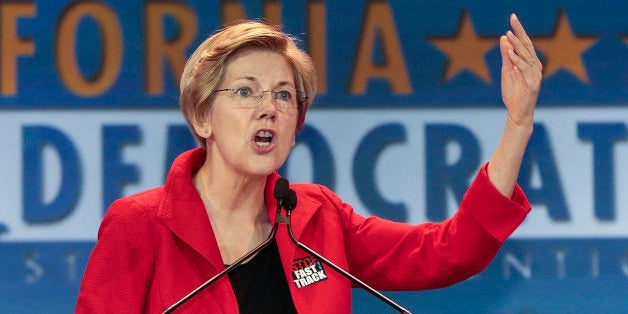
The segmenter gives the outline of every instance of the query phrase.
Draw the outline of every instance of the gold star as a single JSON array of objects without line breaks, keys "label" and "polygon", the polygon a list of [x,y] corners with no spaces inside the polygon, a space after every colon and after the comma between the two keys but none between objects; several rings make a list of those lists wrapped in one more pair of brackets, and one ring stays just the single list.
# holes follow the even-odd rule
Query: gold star
[{"label": "gold star", "polygon": [[475,31],[471,20],[468,13],[464,12],[461,16],[458,31],[456,35],[452,37],[447,37],[435,38],[428,40],[446,55],[448,59],[445,74],[444,80],[449,79],[465,69],[467,69],[487,82],[491,83],[491,77],[484,58],[485,53],[495,46],[498,41],[494,38],[483,38],[478,36]]},{"label": "gold star", "polygon": [[570,72],[585,83],[589,82],[588,76],[581,56],[591,45],[597,41],[595,36],[575,36],[571,28],[568,20],[566,16],[563,12],[559,12],[558,20],[555,29],[554,35],[550,37],[539,38],[535,38],[533,42],[536,48],[544,53],[544,71],[543,76],[548,77],[560,69],[564,69]]}]

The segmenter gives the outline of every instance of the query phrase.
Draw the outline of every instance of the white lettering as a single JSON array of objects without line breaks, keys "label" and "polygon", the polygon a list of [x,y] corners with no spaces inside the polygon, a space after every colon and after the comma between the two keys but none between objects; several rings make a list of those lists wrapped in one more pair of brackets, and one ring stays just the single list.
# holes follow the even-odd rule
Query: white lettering
[{"label": "white lettering", "polygon": [[312,275],[313,271],[312,270],[312,266],[310,266],[303,269],[303,270],[306,276],[308,276]]},{"label": "white lettering", "polygon": [[27,274],[25,278],[26,282],[30,283],[34,283],[40,280],[44,276],[44,271],[42,267],[36,260],[38,258],[38,254],[34,252],[24,254],[25,265],[31,272]]},{"label": "white lettering", "polygon": [[556,250],[555,253],[557,265],[557,278],[560,279],[564,279],[566,274],[565,259],[565,255],[566,255],[564,250]]},{"label": "white lettering", "polygon": [[525,263],[523,263],[510,253],[506,253],[504,256],[503,264],[504,278],[509,279],[511,276],[511,267],[517,270],[519,274],[520,274],[526,279],[530,279],[532,275],[531,265],[531,261],[529,255],[525,254]]},{"label": "white lettering", "polygon": [[599,277],[599,271],[600,273],[599,266],[600,263],[599,258],[599,254],[598,250],[593,250],[591,254],[591,277],[594,278],[594,279]]},{"label": "white lettering", "polygon": [[68,278],[70,281],[74,281],[78,278],[77,273],[77,254],[74,252],[66,252],[65,255],[68,268]]},{"label": "white lettering", "polygon": [[621,268],[624,276],[628,277],[628,252],[625,252],[622,259],[621,264]]},{"label": "white lettering", "polygon": [[306,279],[304,278],[303,278],[299,279],[299,280],[301,287],[309,285],[308,284],[308,283]]}]

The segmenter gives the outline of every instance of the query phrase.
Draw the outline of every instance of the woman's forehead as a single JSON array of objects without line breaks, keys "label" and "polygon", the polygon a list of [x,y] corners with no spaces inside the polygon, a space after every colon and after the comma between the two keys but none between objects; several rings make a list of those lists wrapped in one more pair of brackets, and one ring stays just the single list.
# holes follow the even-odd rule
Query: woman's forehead
[{"label": "woman's forehead", "polygon": [[260,84],[270,80],[272,84],[279,85],[294,84],[292,68],[282,55],[272,51],[255,49],[246,49],[248,50],[239,51],[228,58],[225,69],[224,81],[229,82],[241,81]]}]

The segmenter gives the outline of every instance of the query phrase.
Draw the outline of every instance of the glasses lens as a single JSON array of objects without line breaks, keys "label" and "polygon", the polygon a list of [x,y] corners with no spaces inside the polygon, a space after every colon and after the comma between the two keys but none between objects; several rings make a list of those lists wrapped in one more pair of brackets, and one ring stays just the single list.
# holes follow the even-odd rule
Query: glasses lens
[{"label": "glasses lens", "polygon": [[297,111],[298,101],[302,98],[299,92],[289,86],[282,86],[274,90],[255,91],[249,87],[244,87],[219,90],[225,92],[229,91],[233,98],[238,101],[240,107],[247,108],[254,108],[260,105],[266,96],[267,91],[271,96],[271,101],[277,110],[282,112],[293,113]]},{"label": "glasses lens", "polygon": [[297,93],[293,88],[287,87],[283,88],[273,91],[273,97],[276,107],[279,111],[288,112],[292,112],[296,109],[297,105]]}]

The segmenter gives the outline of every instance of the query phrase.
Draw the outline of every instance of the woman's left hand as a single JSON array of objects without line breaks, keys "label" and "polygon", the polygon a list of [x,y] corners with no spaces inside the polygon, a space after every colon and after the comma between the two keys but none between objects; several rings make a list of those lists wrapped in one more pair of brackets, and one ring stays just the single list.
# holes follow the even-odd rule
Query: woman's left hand
[{"label": "woman's left hand", "polygon": [[512,14],[510,18],[510,23],[514,32],[510,31],[500,38],[500,49],[502,60],[501,87],[502,97],[508,112],[503,135],[489,163],[488,172],[489,178],[495,187],[504,195],[508,197],[512,195],[526,148],[528,142],[532,133],[534,120],[534,112],[542,78],[542,64],[537,56],[533,45],[516,15]]},{"label": "woman's left hand", "polygon": [[508,111],[508,118],[515,126],[527,128],[532,128],[534,117],[534,112],[542,78],[542,65],[536,53],[533,45],[516,15],[512,14],[510,17],[510,23],[514,32],[510,31],[500,38],[500,48],[502,59],[501,88],[503,100]]}]

